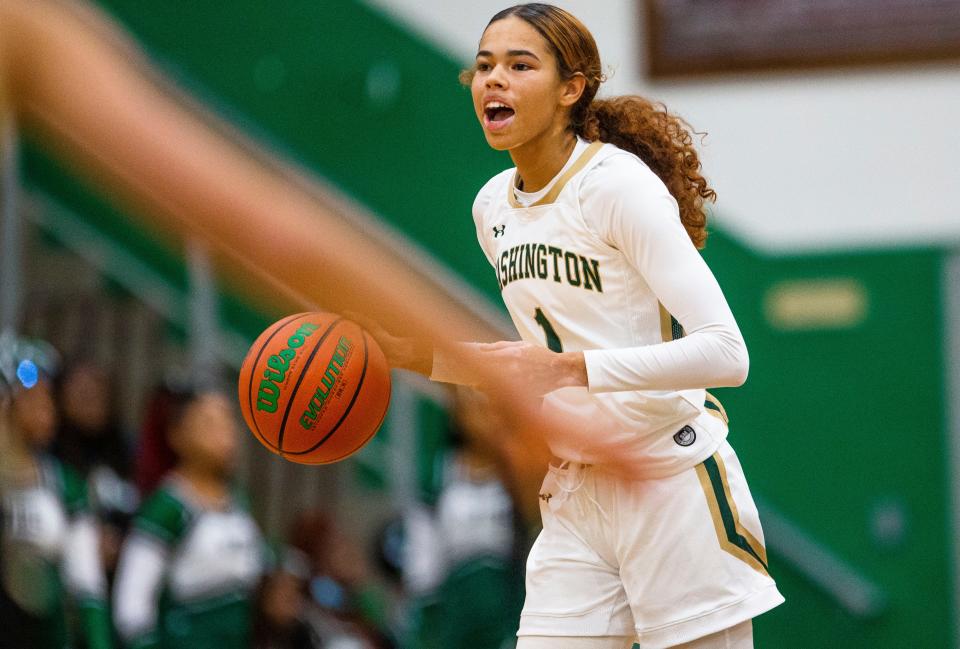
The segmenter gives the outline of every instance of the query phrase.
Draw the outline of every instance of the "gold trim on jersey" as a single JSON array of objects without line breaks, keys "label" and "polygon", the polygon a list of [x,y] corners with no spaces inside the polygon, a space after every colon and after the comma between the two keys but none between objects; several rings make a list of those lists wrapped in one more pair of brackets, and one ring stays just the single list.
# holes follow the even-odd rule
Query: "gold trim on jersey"
[{"label": "gold trim on jersey", "polygon": [[663,342],[669,342],[673,340],[672,323],[672,317],[662,304],[658,302],[659,310],[661,337]]},{"label": "gold trim on jersey", "polygon": [[768,563],[766,549],[741,523],[736,504],[731,495],[725,465],[718,452],[695,467],[706,498],[721,549],[743,561],[762,574],[768,575]]},{"label": "gold trim on jersey", "polygon": [[708,392],[707,391],[705,399],[705,410],[710,414],[722,420],[725,424],[729,425],[729,419],[724,407],[718,399]]},{"label": "gold trim on jersey", "polygon": [[[572,177],[582,170],[603,146],[603,142],[597,141],[590,144],[579,157],[556,181],[547,193],[539,200],[526,207],[534,207],[551,203],[555,201],[566,184]],[[508,188],[508,200],[510,205],[516,209],[525,207],[517,201],[514,191],[517,186],[518,175],[516,171]]]},{"label": "gold trim on jersey", "polygon": [[682,326],[665,308],[662,303],[658,302],[660,321],[661,337],[663,342],[668,342],[679,339],[686,335]]}]

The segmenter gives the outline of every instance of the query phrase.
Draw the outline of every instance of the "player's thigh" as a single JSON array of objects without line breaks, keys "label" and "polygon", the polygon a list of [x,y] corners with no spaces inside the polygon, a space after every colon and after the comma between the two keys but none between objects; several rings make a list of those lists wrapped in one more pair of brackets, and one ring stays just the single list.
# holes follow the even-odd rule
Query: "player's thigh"
[{"label": "player's thigh", "polygon": [[676,646],[670,649],[753,649],[752,620],[749,620],[701,638]]},{"label": "player's thigh", "polygon": [[631,636],[583,637],[563,636],[520,636],[515,649],[631,649],[635,639]]},{"label": "player's thigh", "polygon": [[618,552],[621,578],[631,606],[639,636],[656,648],[723,630],[755,616],[783,601],[766,569],[766,552],[755,506],[733,450],[725,442],[715,454],[696,467],[667,478],[631,484],[624,482],[617,485],[621,511],[644,511],[644,517],[620,518]]}]

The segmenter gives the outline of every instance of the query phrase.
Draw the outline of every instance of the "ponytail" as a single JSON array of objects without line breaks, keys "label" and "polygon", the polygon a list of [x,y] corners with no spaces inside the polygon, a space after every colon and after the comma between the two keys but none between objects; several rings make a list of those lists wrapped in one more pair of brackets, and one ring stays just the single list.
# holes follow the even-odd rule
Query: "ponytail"
[{"label": "ponytail", "polygon": [[699,156],[693,144],[692,128],[680,117],[670,114],[662,104],[655,104],[639,96],[621,96],[614,98],[590,101],[579,120],[575,110],[573,123],[576,134],[590,141],[598,140],[615,145],[638,156],[664,183],[679,205],[680,218],[691,240],[698,249],[704,248],[707,236],[704,201],[716,201],[716,194],[702,174]]}]

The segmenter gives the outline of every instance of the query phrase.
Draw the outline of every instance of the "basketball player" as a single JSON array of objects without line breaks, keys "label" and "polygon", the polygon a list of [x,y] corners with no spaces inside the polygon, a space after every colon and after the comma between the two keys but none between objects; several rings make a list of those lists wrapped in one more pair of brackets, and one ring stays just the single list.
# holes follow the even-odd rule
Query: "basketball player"
[{"label": "basketball player", "polygon": [[114,595],[114,623],[125,646],[140,648],[187,649],[226,649],[249,646],[253,593],[263,570],[264,549],[262,537],[245,504],[230,485],[236,446],[235,426],[229,400],[217,393],[200,393],[180,397],[167,428],[169,441],[179,460],[170,475],[144,503],[133,522],[133,530],[121,550]]},{"label": "basketball player", "polygon": [[[544,397],[544,407],[568,421],[587,422],[580,434],[546,432],[555,457],[540,492],[543,529],[528,557],[525,605],[521,616],[518,649],[628,649],[636,640],[642,648],[739,649],[753,647],[751,619],[784,601],[769,574],[759,519],[735,452],[727,442],[727,415],[704,388],[743,384],[749,360],[741,333],[714,277],[698,253],[706,237],[703,202],[716,196],[700,173],[700,163],[685,123],[639,96],[595,100],[602,77],[598,48],[585,26],[569,13],[544,3],[513,6],[495,15],[482,35],[474,67],[464,73],[485,138],[495,150],[508,150],[516,167],[496,175],[480,191],[472,208],[479,241],[495,272],[506,305],[523,341],[475,345],[474,352],[504,375],[521,377]],[[433,379],[465,383],[463,365],[436,355],[432,367]]]}]

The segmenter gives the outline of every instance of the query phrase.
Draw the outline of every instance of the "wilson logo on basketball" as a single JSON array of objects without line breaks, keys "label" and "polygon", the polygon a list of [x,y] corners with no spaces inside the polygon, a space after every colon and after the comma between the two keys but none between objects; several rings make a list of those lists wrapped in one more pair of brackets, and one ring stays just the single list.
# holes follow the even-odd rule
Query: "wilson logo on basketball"
[{"label": "wilson logo on basketball", "polygon": [[340,461],[358,451],[373,437],[383,422],[390,402],[391,386],[390,367],[382,350],[374,339],[356,323],[332,313],[309,312],[289,316],[271,325],[254,341],[241,366],[238,378],[238,394],[241,411],[250,430],[267,449],[289,460],[304,464],[325,464]]},{"label": "wilson logo on basketball", "polygon": [[[328,398],[331,394],[341,374],[341,370],[352,355],[353,344],[346,336],[341,336],[319,385],[299,421],[303,428],[309,430],[315,425],[316,421],[324,409]],[[343,391],[345,386],[341,385],[338,390],[338,394]]]},{"label": "wilson logo on basketball", "polygon": [[311,335],[318,329],[319,325],[305,323],[299,327],[293,335],[288,338],[286,347],[276,354],[269,357],[266,362],[267,366],[263,373],[263,378],[258,389],[257,410],[272,413],[276,412],[281,392],[280,388],[286,382],[286,375],[291,363],[296,357],[296,349],[300,348]]}]

